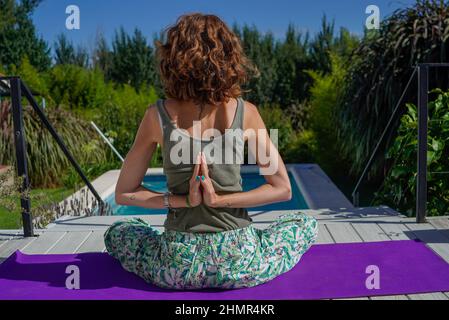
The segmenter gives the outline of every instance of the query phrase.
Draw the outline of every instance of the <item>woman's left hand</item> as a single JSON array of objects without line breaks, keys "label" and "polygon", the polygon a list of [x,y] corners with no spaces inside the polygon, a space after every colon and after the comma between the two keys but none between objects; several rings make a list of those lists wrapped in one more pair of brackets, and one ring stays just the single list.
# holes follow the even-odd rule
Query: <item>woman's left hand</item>
[{"label": "woman's left hand", "polygon": [[209,176],[209,172],[207,162],[204,153],[201,153],[201,168],[202,176],[200,180],[201,180],[201,184],[203,196],[203,202],[206,206],[213,207],[217,207],[220,196],[216,194],[215,190],[213,186],[212,181]]}]

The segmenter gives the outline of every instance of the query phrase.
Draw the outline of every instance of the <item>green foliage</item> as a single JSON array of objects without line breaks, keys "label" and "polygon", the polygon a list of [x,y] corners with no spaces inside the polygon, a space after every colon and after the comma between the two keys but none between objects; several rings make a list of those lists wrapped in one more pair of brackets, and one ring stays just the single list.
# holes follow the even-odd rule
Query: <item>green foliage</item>
[{"label": "green foliage", "polygon": [[112,85],[105,82],[103,73],[99,69],[90,70],[74,65],[57,65],[49,71],[47,79],[50,94],[58,107],[65,106],[71,109],[82,108],[87,109],[91,108],[94,109],[104,105],[110,100],[112,93]]},{"label": "green foliage", "polygon": [[329,53],[332,49],[334,40],[334,31],[335,25],[334,21],[329,23],[326,16],[323,16],[321,25],[321,29],[317,34],[315,39],[311,45],[311,58],[314,65],[317,69],[324,73],[327,73],[331,71],[331,66],[329,57]]},{"label": "green foliage", "polygon": [[[36,91],[46,97],[48,102],[46,112],[49,119],[89,176],[93,178],[103,170],[119,168],[121,164],[117,162],[115,158],[98,135],[87,121],[93,120],[108,136],[122,155],[126,155],[133,142],[139,125],[148,106],[156,101],[157,96],[153,87],[142,87],[138,92],[129,85],[115,86],[111,83],[106,82],[102,73],[99,69],[90,70],[74,65],[57,65],[46,73],[38,73],[25,58],[20,67],[14,70],[14,74],[18,74]],[[65,157],[45,129],[41,126],[40,121],[30,108],[25,108],[25,128],[27,135],[30,173],[34,187],[43,187],[58,186],[66,182],[68,186],[73,186],[80,181],[75,171],[71,169]],[[0,163],[10,163],[14,160],[13,153],[12,127],[10,112],[10,105],[6,99],[2,105],[0,115],[2,131],[0,137]],[[161,155],[158,151],[153,160],[152,165],[161,166]],[[67,109],[71,110],[70,114]]]},{"label": "green foliage", "polygon": [[110,52],[105,41],[101,37],[97,43],[96,56],[96,62],[103,70],[109,79],[117,83],[132,85],[137,91],[144,85],[154,84],[156,81],[156,73],[154,51],[141,31],[136,29],[131,37],[121,27],[116,33],[112,45],[112,49]]},{"label": "green foliage", "polygon": [[14,1],[4,1],[4,0],[0,2],[0,3],[2,10],[0,10],[0,32],[1,32],[9,25],[13,24],[15,20],[14,17]]},{"label": "green foliage", "polygon": [[[411,216],[415,214],[416,196],[415,198],[417,169],[416,164],[417,140],[417,109],[415,105],[408,104],[406,114],[402,117],[398,131],[398,135],[387,153],[387,159],[391,166],[383,185],[376,195],[375,203],[387,205]],[[447,124],[449,120],[449,92],[438,91],[439,95],[436,100],[429,104],[429,131],[427,160],[428,158],[428,212],[429,216],[444,215],[449,214],[449,175],[445,174],[449,169],[449,128]]]},{"label": "green foliage", "polygon": [[286,36],[286,40],[282,43],[277,43],[276,50],[277,66],[276,70],[278,75],[275,85],[275,94],[274,101],[286,108],[303,100],[307,97],[308,86],[310,82],[307,78],[307,76],[303,71],[312,67],[311,61],[307,54],[308,46],[308,35],[304,35],[296,31],[293,26],[289,26]]},{"label": "green foliage", "polygon": [[4,229],[19,229],[22,223],[21,214],[21,199],[26,199],[30,201],[33,226],[40,229],[47,227],[48,224],[63,216],[71,214],[77,216],[89,216],[93,214],[106,215],[112,215],[111,205],[107,205],[99,209],[99,203],[84,189],[80,190],[75,197],[70,198],[70,201],[64,200],[75,191],[69,188],[37,189],[28,187],[21,191],[24,182],[23,177],[18,176],[14,167],[10,167],[6,172],[0,174],[0,226]]},{"label": "green foliage", "polygon": [[[347,84],[340,108],[338,118],[341,125],[339,134],[344,156],[353,164],[352,168],[355,173],[359,173],[365,164],[387,123],[396,105],[415,66],[421,62],[449,62],[449,6],[446,1],[426,0],[418,0],[413,6],[396,11],[392,16],[382,22],[380,30],[367,33],[351,59],[350,68],[346,80]],[[390,144],[386,144],[386,148],[382,149],[373,169],[378,175],[382,172],[384,154]],[[431,82],[432,87],[445,87],[447,76],[445,77],[432,77]],[[406,98],[406,102],[415,102],[417,90],[415,83],[410,89]],[[392,141],[399,124],[397,120],[393,128],[386,141]]]},{"label": "green foliage", "polygon": [[309,130],[295,131],[292,125],[292,118],[287,114],[277,105],[266,105],[258,109],[264,121],[268,130],[273,129],[278,129],[278,148],[280,153],[283,157],[284,161],[294,163],[314,162],[317,149],[315,134]]},{"label": "green foliage", "polygon": [[[121,168],[121,163],[116,160],[109,160],[102,162],[97,162],[95,158],[94,161],[89,162],[89,161],[83,162],[80,166],[87,178],[91,181],[93,181],[104,173],[111,170],[117,170]],[[71,166],[68,167],[63,176],[63,185],[68,188],[76,190],[84,186],[84,183],[79,175],[74,168]]]},{"label": "green foliage", "polygon": [[20,65],[25,54],[30,58],[30,63],[40,71],[47,69],[51,65],[50,51],[45,41],[38,37],[31,16],[36,7],[40,4],[41,0],[23,0],[19,1],[11,0],[0,0],[0,65],[7,67],[12,65],[16,66]]},{"label": "green foliage", "polygon": [[302,130],[307,126],[308,114],[307,102],[310,97],[310,89],[314,80],[306,70],[311,70],[324,74],[330,73],[331,65],[330,53],[334,52],[345,58],[349,55],[358,42],[358,38],[350,34],[346,29],[342,28],[339,35],[335,35],[333,22],[329,23],[324,15],[322,22],[322,29],[312,40],[309,35],[310,34],[298,31],[291,23],[288,28],[284,40],[276,40],[271,33],[261,34],[256,27],[249,27],[245,25],[242,29],[235,25],[232,29],[241,39],[245,53],[254,62],[260,73],[258,77],[253,77],[246,88],[250,91],[245,94],[245,98],[258,105],[273,104],[281,106],[290,116],[295,130]]},{"label": "green foliage", "polygon": [[105,75],[109,73],[112,67],[112,55],[104,35],[100,33],[97,37],[95,47],[92,58],[93,67],[102,70]]},{"label": "green foliage", "polygon": [[101,108],[101,111],[92,116],[92,119],[109,138],[113,139],[113,144],[122,155],[126,155],[133,143],[135,135],[142,120],[146,110],[150,104],[155,103],[158,98],[154,88],[150,87],[144,87],[138,92],[132,87],[128,85],[124,85],[115,89],[112,93],[110,101]]},{"label": "green foliage", "polygon": [[51,102],[51,99],[45,78],[42,75],[30,62],[29,58],[25,55],[20,65],[18,66],[11,66],[10,73],[16,75],[20,76],[33,91],[36,92],[41,96],[45,98]]},{"label": "green foliage", "polygon": [[336,108],[343,92],[344,84],[344,78],[346,74],[345,66],[347,59],[340,56],[335,53],[330,53],[331,67],[330,73],[326,74],[310,71],[308,72],[314,81],[313,85],[310,90],[311,94],[310,103],[310,128],[315,133],[315,137],[319,150],[315,155],[315,159],[325,171],[331,173],[340,171],[344,162],[340,155],[336,141],[338,122],[336,116]]},{"label": "green foliage", "polygon": [[296,133],[292,137],[288,146],[287,150],[282,154],[285,162],[292,163],[316,163],[318,151],[321,149],[316,138],[316,134],[311,130],[305,130]]},{"label": "green foliage", "polygon": [[65,34],[60,34],[58,37],[56,42],[54,46],[55,54],[55,63],[58,65],[69,64],[76,65],[82,67],[87,68],[89,64],[89,55],[86,49],[80,46],[75,49],[73,43],[68,40]]},{"label": "green foliage", "polygon": [[278,130],[278,148],[281,154],[287,149],[294,133],[291,123],[291,119],[286,115],[278,105],[266,105],[259,108],[260,115],[263,119],[268,130],[273,129]]},{"label": "green foliage", "polygon": [[[31,107],[24,107],[24,124],[27,142],[28,164],[30,180],[34,187],[53,187],[62,185],[62,174],[70,165],[67,159],[46,128],[41,125],[41,121]],[[106,149],[100,144],[96,142],[92,142],[92,138],[96,134],[88,123],[80,119],[73,116],[73,114],[61,109],[46,109],[46,115],[49,120],[63,140],[69,150],[80,163],[92,162],[93,161],[100,163],[106,161]],[[5,100],[0,107],[0,126],[2,130],[0,137],[0,163],[9,164],[15,163],[14,142],[12,124],[11,105]],[[86,152],[88,147],[90,147],[90,151]]]},{"label": "green foliage", "polygon": [[246,98],[254,103],[260,104],[271,103],[275,90],[275,85],[278,75],[276,69],[275,41],[274,36],[270,33],[263,35],[258,31],[256,27],[245,26],[241,29],[234,25],[234,32],[239,35],[242,41],[243,48],[246,54],[257,67],[259,74],[254,75],[251,79],[246,89],[251,90],[246,94]]},{"label": "green foliage", "polygon": [[74,190],[67,189],[39,190],[35,190],[26,189],[21,192],[19,191],[24,182],[23,177],[18,177],[14,167],[10,167],[6,172],[0,174],[0,224],[3,229],[18,229],[22,226],[20,198],[29,199],[32,205],[33,224],[38,228],[42,228],[55,220],[55,210],[58,206],[58,202],[62,201],[66,197]]}]

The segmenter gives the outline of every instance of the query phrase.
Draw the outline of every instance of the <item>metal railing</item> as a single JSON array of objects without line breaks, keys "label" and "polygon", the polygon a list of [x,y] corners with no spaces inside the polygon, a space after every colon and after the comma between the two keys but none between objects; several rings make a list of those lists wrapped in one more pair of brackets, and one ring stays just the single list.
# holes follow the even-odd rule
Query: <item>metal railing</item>
[{"label": "metal railing", "polygon": [[15,152],[17,163],[17,172],[19,177],[23,177],[23,183],[20,187],[22,215],[24,237],[34,237],[33,223],[31,211],[31,203],[29,198],[24,196],[24,191],[29,190],[30,186],[27,163],[27,153],[25,131],[23,123],[23,115],[22,98],[26,98],[42,122],[54,139],[78,174],[99,203],[100,207],[104,207],[105,203],[83,172],[81,168],[62,140],[41,109],[35,99],[31,91],[19,77],[14,76],[12,77],[0,77],[0,82],[9,82],[10,93],[12,110],[14,133]]},{"label": "metal railing", "polygon": [[371,167],[376,157],[385,138],[401,108],[403,100],[417,72],[418,75],[418,126],[417,167],[416,204],[416,219],[417,223],[425,223],[427,212],[427,181],[428,167],[427,162],[428,140],[428,118],[429,74],[429,68],[449,67],[449,63],[424,63],[416,66],[383,132],[370,157],[352,193],[353,202],[354,206],[359,206],[359,190]]},{"label": "metal railing", "polygon": [[113,145],[105,135],[92,120],[91,123],[91,124],[103,140],[111,149],[116,155],[120,160],[123,164],[124,161],[124,159],[123,157],[119,152]]}]

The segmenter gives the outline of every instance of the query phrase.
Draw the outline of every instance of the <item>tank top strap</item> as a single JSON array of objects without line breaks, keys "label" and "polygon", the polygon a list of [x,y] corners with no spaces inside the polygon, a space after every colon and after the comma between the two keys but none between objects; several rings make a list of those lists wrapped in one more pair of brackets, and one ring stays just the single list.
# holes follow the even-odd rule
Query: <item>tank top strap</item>
[{"label": "tank top strap", "polygon": [[158,99],[157,102],[156,106],[158,111],[159,118],[163,132],[164,136],[166,136],[167,131],[172,131],[173,129],[177,129],[175,124],[170,117],[166,108],[165,107],[164,100],[162,99]]},{"label": "tank top strap", "polygon": [[244,102],[243,98],[239,97],[237,99],[237,108],[233,124],[232,125],[232,129],[239,129],[243,130],[244,126]]}]

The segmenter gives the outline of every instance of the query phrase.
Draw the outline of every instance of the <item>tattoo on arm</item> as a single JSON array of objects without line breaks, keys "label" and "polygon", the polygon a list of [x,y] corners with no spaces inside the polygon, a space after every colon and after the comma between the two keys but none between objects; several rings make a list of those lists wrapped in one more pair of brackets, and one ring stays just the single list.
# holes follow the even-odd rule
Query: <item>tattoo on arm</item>
[{"label": "tattoo on arm", "polygon": [[134,201],[136,199],[136,195],[134,194],[133,194],[129,196],[129,200]]}]

